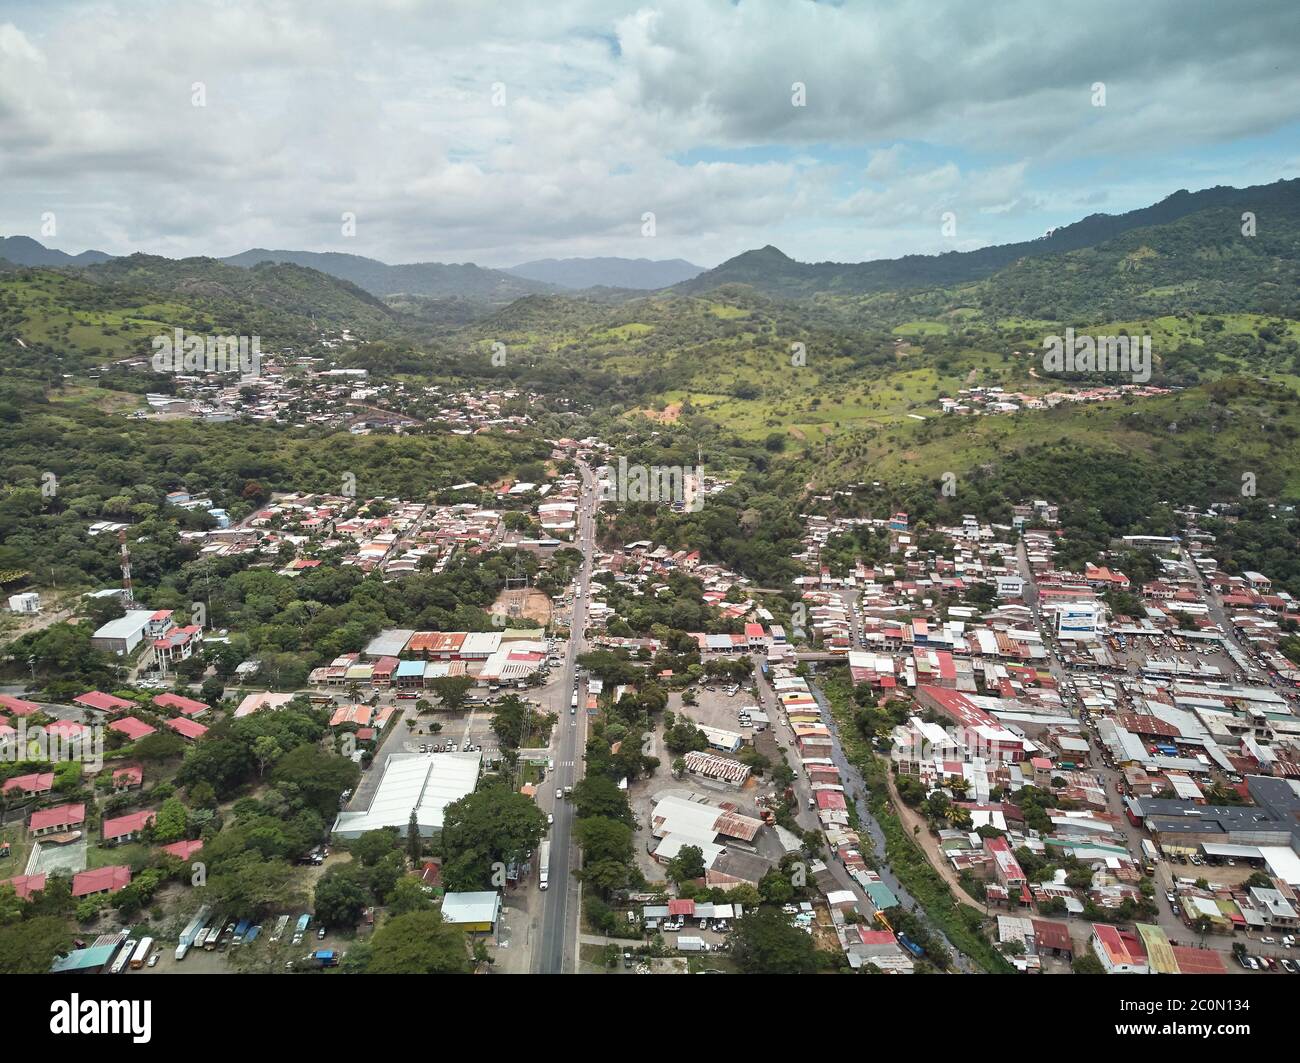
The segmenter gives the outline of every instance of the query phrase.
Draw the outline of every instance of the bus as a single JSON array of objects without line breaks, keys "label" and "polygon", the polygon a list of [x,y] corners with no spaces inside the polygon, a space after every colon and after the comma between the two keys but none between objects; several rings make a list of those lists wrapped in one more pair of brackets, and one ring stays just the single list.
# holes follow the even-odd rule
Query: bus
[{"label": "bus", "polygon": [[122,946],[112,963],[110,970],[110,974],[119,974],[126,968],[128,963],[133,955],[136,945],[134,940],[128,939]]},{"label": "bus", "polygon": [[145,937],[139,942],[130,958],[130,969],[135,970],[141,969],[144,965],[152,949],[153,943],[153,937]]},{"label": "bus", "polygon": [[548,889],[550,840],[546,839],[540,843],[539,854],[539,871],[540,881],[539,886],[542,891]]},{"label": "bus", "polygon": [[278,942],[283,935],[289,921],[289,915],[283,915],[278,918],[274,929],[270,939],[272,943]]}]

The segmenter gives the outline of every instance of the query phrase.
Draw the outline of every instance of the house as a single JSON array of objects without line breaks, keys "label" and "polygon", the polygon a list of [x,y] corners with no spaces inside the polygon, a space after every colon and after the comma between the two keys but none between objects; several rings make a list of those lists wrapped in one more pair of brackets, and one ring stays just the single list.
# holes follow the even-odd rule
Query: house
[{"label": "house", "polygon": [[33,812],[28,825],[29,832],[34,836],[62,833],[82,827],[85,821],[86,809],[85,803],[61,805]]},{"label": "house", "polygon": [[1104,924],[1093,924],[1090,942],[1093,951],[1108,974],[1149,974],[1150,970],[1146,953],[1139,938],[1135,935]]},{"label": "house", "polygon": [[139,833],[156,819],[156,811],[146,810],[104,820],[102,826],[102,835],[104,844],[109,845],[135,840]]},{"label": "house", "polygon": [[156,733],[156,729],[135,717],[125,717],[109,724],[107,729],[124,735],[132,741],[138,740],[152,734]]},{"label": "house", "polygon": [[30,900],[33,894],[43,891],[46,884],[46,874],[35,874],[33,875],[22,875],[0,881],[0,886],[11,886],[20,900]]},{"label": "house", "polygon": [[27,797],[41,796],[51,792],[54,784],[54,774],[50,772],[39,772],[10,778],[3,783],[2,792],[6,794],[17,793]]},{"label": "house", "polygon": [[165,722],[166,726],[182,737],[193,741],[203,737],[207,732],[208,728],[190,719],[184,718],[175,718]]},{"label": "house", "polygon": [[79,898],[105,893],[114,893],[126,887],[131,882],[131,872],[129,867],[124,865],[115,865],[84,871],[74,875],[72,882],[72,897]]},{"label": "house", "polygon": [[0,695],[0,708],[16,716],[23,717],[28,716],[40,711],[41,706],[37,703],[21,699],[8,695]]},{"label": "house", "polygon": [[160,847],[162,851],[183,861],[187,861],[203,848],[204,842],[199,839],[174,842]]},{"label": "house", "polygon": [[141,787],[143,783],[143,768],[139,765],[126,765],[117,767],[113,770],[111,782],[114,792],[120,792]]},{"label": "house", "polygon": [[170,709],[190,718],[196,718],[205,714],[210,711],[210,707],[205,703],[169,692],[154,696],[152,700],[155,706],[165,709]]},{"label": "house", "polygon": [[268,691],[249,694],[243,699],[233,714],[235,718],[242,718],[260,710],[269,709],[277,709],[286,705],[294,696],[288,693],[273,693]]},{"label": "house", "polygon": [[73,703],[82,707],[101,712],[119,712],[132,710],[137,707],[134,702],[95,690],[83,694],[73,699]]}]

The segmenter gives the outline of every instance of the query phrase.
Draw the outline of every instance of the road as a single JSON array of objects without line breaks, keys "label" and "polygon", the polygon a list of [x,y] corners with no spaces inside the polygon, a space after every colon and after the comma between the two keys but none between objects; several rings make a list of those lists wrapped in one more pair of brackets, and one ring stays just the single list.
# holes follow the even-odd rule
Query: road
[{"label": "road", "polygon": [[[558,718],[554,772],[549,774],[538,799],[543,808],[549,803],[555,819],[549,835],[551,843],[548,889],[542,894],[541,926],[533,948],[533,973],[576,973],[578,924],[581,904],[581,885],[571,873],[579,859],[573,836],[574,811],[571,801],[554,799],[555,788],[574,785],[581,777],[587,720],[585,708],[570,714],[570,699],[576,683],[577,657],[586,651],[585,624],[594,550],[595,520],[595,476],[586,464],[579,463],[583,484],[577,527],[577,542],[584,556],[574,595],[567,652],[562,669],[563,682],[554,685],[550,695],[550,709]],[[580,700],[585,705],[585,690]]]}]

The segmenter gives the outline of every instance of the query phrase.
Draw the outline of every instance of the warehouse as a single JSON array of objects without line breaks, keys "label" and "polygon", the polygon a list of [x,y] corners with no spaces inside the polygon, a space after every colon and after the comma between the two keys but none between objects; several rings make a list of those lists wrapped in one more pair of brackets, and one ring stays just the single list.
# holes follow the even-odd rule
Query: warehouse
[{"label": "warehouse", "polygon": [[446,806],[468,795],[477,785],[481,757],[478,752],[436,754],[393,754],[388,759],[378,786],[366,811],[341,811],[334,824],[333,833],[342,840],[354,839],[371,830],[394,827],[404,838],[413,810],[421,837],[431,837],[441,831]]},{"label": "warehouse", "polygon": [[154,614],[154,610],[129,610],[121,617],[108,622],[95,631],[91,639],[91,647],[97,650],[121,655],[132,652],[144,638],[145,630]]}]

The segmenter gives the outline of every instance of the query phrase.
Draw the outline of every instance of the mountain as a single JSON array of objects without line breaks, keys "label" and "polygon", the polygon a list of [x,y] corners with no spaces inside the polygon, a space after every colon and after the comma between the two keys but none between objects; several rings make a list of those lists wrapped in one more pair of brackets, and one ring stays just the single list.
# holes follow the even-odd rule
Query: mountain
[{"label": "mountain", "polygon": [[199,257],[176,260],[137,253],[85,268],[80,275],[96,283],[131,290],[169,293],[188,305],[208,303],[228,310],[239,307],[256,314],[281,314],[295,319],[348,326],[367,332],[378,333],[391,329],[397,316],[381,300],[348,281],[293,263],[265,263],[249,268],[239,268],[216,259]]},{"label": "mountain", "polygon": [[744,253],[675,286],[675,290],[693,295],[729,284],[747,284],[767,294],[783,298],[800,298],[822,293],[855,295],[918,287],[950,286],[983,279],[1021,260],[1092,248],[1137,229],[1170,224],[1199,212],[1215,209],[1250,212],[1262,220],[1271,209],[1294,211],[1300,200],[1300,178],[1241,189],[1221,186],[1193,193],[1181,189],[1155,205],[1118,215],[1094,214],[1035,240],[938,255],[917,255],[858,263],[804,263],[791,259],[772,245]]},{"label": "mountain", "polygon": [[375,296],[409,295],[435,297],[463,297],[504,304],[519,297],[553,291],[552,286],[502,271],[484,268],[471,264],[447,264],[430,262],[390,265],[374,259],[343,253],[253,249],[220,260],[229,265],[247,268],[264,262],[287,263],[309,268],[347,281]]},{"label": "mountain", "polygon": [[0,259],[22,266],[82,266],[100,263],[109,260],[112,256],[98,250],[88,250],[73,256],[59,250],[46,247],[34,239],[22,235],[9,237],[0,237]]},{"label": "mountain", "polygon": [[601,286],[637,290],[651,290],[668,287],[691,279],[704,272],[703,268],[681,259],[653,260],[642,258],[596,257],[592,258],[540,259],[507,268],[505,272],[528,279],[567,289],[581,289]]}]

